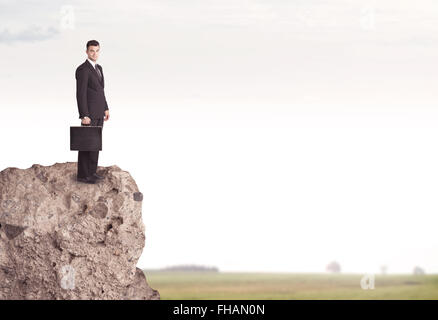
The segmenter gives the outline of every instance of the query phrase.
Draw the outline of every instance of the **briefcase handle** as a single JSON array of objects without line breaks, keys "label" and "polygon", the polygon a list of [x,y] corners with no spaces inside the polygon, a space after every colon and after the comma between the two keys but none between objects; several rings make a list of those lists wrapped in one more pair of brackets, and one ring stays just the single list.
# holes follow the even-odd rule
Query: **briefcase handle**
[{"label": "briefcase handle", "polygon": [[91,125],[91,123],[89,124],[80,124],[83,126],[92,126],[101,127],[103,126]]}]

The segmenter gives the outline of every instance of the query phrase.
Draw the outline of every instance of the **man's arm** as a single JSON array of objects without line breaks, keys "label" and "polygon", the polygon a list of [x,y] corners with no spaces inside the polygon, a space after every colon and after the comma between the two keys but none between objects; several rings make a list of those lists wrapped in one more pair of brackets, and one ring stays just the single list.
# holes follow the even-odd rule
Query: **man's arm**
[{"label": "man's arm", "polygon": [[76,71],[76,95],[78,107],[79,114],[79,118],[88,117],[89,117],[89,114],[87,102],[87,95],[88,77],[88,73],[86,69],[85,68],[81,68]]},{"label": "man's arm", "polygon": [[105,97],[104,95],[105,105],[105,106],[104,110],[106,110],[104,111],[109,110],[107,102]]},{"label": "man's arm", "polygon": [[[104,98],[105,106],[104,110],[107,111],[105,110],[109,110],[108,107],[108,106],[105,95],[104,93]],[[97,66],[100,68],[100,72],[101,72],[103,78],[103,69],[101,65]]]}]

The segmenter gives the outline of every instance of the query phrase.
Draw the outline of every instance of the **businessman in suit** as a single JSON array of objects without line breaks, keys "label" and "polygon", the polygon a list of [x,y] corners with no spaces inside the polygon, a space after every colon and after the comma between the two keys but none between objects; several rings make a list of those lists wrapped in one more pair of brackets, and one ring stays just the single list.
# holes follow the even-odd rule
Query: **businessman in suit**
[{"label": "businessman in suit", "polygon": [[[100,45],[98,41],[94,40],[87,41],[86,50],[87,58],[84,63],[77,67],[75,75],[76,81],[76,95],[79,114],[81,121],[81,125],[103,126],[104,121],[109,120],[109,111],[104,92],[104,79],[102,67],[96,63],[99,56]],[[104,178],[96,173],[98,163],[99,151],[78,151],[77,181],[93,184]]]}]

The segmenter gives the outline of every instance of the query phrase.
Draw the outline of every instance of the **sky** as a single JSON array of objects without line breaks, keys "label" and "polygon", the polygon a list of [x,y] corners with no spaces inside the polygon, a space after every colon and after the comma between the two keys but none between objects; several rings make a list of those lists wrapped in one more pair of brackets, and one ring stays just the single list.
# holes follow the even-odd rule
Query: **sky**
[{"label": "sky", "polygon": [[0,1],[0,98],[2,150],[0,170],[10,167],[28,168],[34,164],[51,165],[57,162],[77,161],[77,153],[69,151],[69,126],[79,124],[75,93],[75,69],[86,59],[85,43],[94,38],[101,43],[100,63],[105,73],[105,92],[111,116],[104,126],[103,149],[99,157],[99,166],[117,165],[132,174],[143,194],[143,218],[146,228],[146,245],[137,266],[144,268],[158,268],[178,264],[198,264],[218,267],[221,271],[324,272],[329,261],[338,260],[344,272],[377,273],[384,264],[388,273],[411,273],[414,266],[421,266],[428,273],[438,273],[437,200],[438,187],[437,110],[438,2],[430,0],[409,1],[279,0],[93,1]]}]

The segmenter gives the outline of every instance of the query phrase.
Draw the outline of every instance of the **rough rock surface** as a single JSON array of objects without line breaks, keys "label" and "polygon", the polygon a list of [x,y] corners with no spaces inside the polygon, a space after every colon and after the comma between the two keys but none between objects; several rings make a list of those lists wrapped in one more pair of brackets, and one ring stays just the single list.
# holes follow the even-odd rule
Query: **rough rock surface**
[{"label": "rough rock surface", "polygon": [[95,185],[76,182],[77,162],[66,162],[48,166],[34,165],[29,169],[8,168],[0,172],[0,299],[160,299],[159,293],[148,286],[144,272],[135,267],[145,244],[145,229],[141,216],[141,209],[143,197],[130,174],[116,166],[98,168],[98,174],[106,177]]}]

